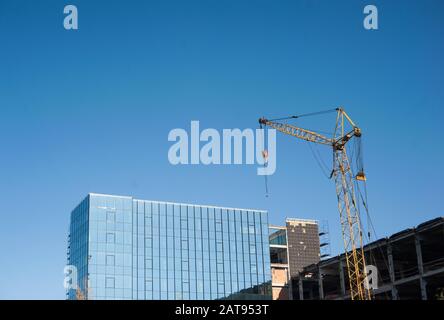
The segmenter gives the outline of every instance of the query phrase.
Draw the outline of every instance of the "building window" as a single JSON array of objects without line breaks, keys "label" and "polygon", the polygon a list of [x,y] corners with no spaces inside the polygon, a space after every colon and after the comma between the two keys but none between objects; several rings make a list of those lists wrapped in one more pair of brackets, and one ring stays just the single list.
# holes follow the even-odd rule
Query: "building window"
[{"label": "building window", "polygon": [[106,236],[106,242],[109,243],[115,243],[115,234],[113,233],[107,233]]},{"label": "building window", "polygon": [[106,280],[106,288],[114,288],[115,286],[115,279],[111,277],[107,277]]},{"label": "building window", "polygon": [[107,255],[106,258],[106,265],[110,266],[114,266],[115,264],[115,256],[113,255]]},{"label": "building window", "polygon": [[109,210],[106,214],[106,221],[110,223],[115,223],[115,212],[111,212]]}]

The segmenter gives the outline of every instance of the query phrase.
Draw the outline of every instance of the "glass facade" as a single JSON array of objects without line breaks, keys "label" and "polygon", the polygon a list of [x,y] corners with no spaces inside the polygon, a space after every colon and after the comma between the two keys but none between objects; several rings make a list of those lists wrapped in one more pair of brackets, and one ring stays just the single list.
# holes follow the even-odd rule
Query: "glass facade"
[{"label": "glass facade", "polygon": [[[205,299],[271,299],[271,283],[268,226],[268,215],[266,211],[227,208],[138,200],[130,197],[90,194],[71,214],[71,220],[68,256],[68,263],[77,266],[80,289],[86,293],[88,299],[167,299],[172,300]],[[75,299],[75,292],[71,289],[68,293],[68,299]]]}]

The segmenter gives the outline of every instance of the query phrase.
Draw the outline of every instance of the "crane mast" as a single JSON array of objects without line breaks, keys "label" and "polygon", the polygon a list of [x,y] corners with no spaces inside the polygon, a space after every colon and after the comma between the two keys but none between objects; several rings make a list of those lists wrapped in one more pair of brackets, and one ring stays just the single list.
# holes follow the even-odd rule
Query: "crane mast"
[{"label": "crane mast", "polygon": [[[361,131],[353,122],[342,108],[336,108],[337,115],[334,133],[332,138],[327,137],[314,131],[308,130],[291,125],[263,118],[259,119],[260,125],[268,126],[281,132],[309,142],[325,145],[332,147],[333,153],[333,168],[331,176],[335,182],[342,235],[344,244],[347,272],[349,281],[350,295],[352,300],[370,300],[371,296],[370,292],[365,285],[366,271],[365,273],[366,266],[363,248],[362,230],[358,208],[355,194],[354,179],[361,181],[366,180],[364,173],[360,170],[355,176],[353,172],[347,152],[346,145],[353,137],[361,137]],[[348,131],[345,130],[347,124],[353,128]],[[290,118],[298,118],[294,116]]]}]

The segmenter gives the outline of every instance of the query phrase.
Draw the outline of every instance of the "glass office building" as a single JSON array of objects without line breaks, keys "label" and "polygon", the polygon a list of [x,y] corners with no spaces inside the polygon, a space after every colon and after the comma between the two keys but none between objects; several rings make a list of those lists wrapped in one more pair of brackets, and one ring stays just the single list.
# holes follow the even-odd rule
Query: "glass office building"
[{"label": "glass office building", "polygon": [[268,227],[268,215],[266,211],[139,200],[130,197],[94,194],[90,194],[71,212],[70,231],[68,249],[68,264],[76,267],[79,290],[70,289],[67,293],[67,299],[75,299],[79,292],[89,299],[206,299],[271,299],[271,284]]}]

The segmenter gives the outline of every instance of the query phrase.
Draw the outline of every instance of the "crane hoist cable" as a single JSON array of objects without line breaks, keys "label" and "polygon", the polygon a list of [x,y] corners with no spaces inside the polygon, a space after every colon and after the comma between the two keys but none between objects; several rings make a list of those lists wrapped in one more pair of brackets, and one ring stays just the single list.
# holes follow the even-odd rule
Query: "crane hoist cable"
[{"label": "crane hoist cable", "polygon": [[331,172],[327,166],[324,161],[323,161],[318,149],[316,149],[316,153],[313,147],[312,143],[308,142],[307,143],[312,153],[314,158],[316,161],[322,172],[326,178],[330,178],[330,174],[327,172]]},{"label": "crane hoist cable", "polygon": [[267,119],[270,121],[277,121],[293,119],[318,115],[329,113],[331,113],[337,111],[337,108],[332,108],[334,109],[329,109],[317,112],[307,113],[298,115],[294,115],[285,117],[272,119]]},{"label": "crane hoist cable", "polygon": [[[262,151],[262,155],[264,162],[263,167],[264,165],[264,169],[266,169],[268,165],[268,149],[267,151],[268,146],[265,145],[266,141],[268,141],[266,136],[266,130],[264,130],[263,137],[264,144],[264,148]],[[268,198],[269,196],[268,181],[267,174],[264,175],[265,189],[265,197]],[[262,124],[260,124],[260,128],[262,131],[263,127]]]},{"label": "crane hoist cable", "polygon": [[[337,108],[327,109],[322,111],[302,114],[272,119],[269,121],[278,121],[283,120],[296,119],[318,115],[320,115],[335,112],[337,111]],[[316,154],[309,142],[308,144],[313,155],[319,166],[326,177],[330,176],[325,172],[328,167],[322,159],[319,153],[319,150],[316,149]],[[268,180],[267,175],[264,175],[265,185],[265,197],[269,197]],[[318,132],[326,134],[327,132],[319,130],[316,131]],[[264,167],[265,169],[268,163],[264,162]],[[263,129],[263,126],[260,122],[260,129]],[[266,148],[261,153],[268,152]],[[265,138],[264,141],[268,141]],[[264,135],[266,134],[264,131]]]}]

